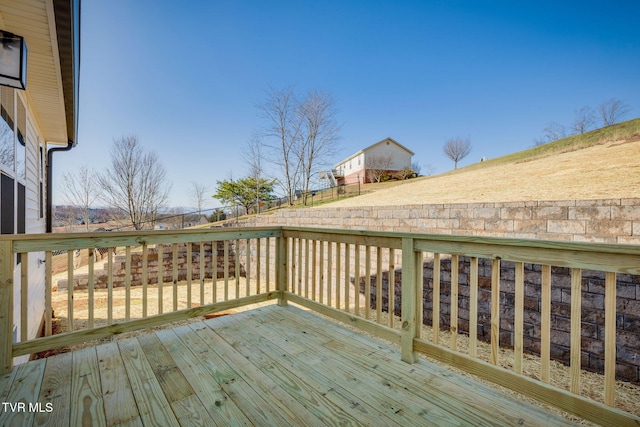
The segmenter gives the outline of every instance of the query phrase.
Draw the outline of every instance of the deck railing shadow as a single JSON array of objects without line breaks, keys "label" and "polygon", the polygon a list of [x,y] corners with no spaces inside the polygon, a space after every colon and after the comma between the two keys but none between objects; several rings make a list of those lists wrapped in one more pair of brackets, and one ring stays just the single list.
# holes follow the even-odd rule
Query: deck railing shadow
[{"label": "deck railing shadow", "polygon": [[[10,371],[16,357],[271,300],[285,306],[290,301],[399,345],[403,362],[414,363],[421,353],[490,381],[600,424],[639,425],[639,417],[615,408],[616,350],[616,275],[621,274],[640,274],[640,248],[635,246],[381,232],[284,227],[254,228],[0,236],[0,374]],[[603,395],[602,403],[580,396],[581,356],[581,279],[583,269],[603,272],[605,292],[604,331],[605,341]],[[73,251],[99,248],[123,248],[124,268],[114,270],[108,254],[108,275],[104,289],[97,291],[93,258],[89,257],[85,306],[80,310],[73,285],[56,291],[66,297],[67,332],[52,336],[52,297],[54,289],[51,271],[52,251],[67,250],[69,263],[66,283],[74,284]],[[569,357],[571,380],[569,391],[550,385],[552,266],[570,269],[570,330]],[[540,265],[539,308],[540,381],[523,375],[525,312],[525,263]],[[508,370],[499,365],[501,261],[513,263],[513,368]],[[478,334],[468,335],[468,351],[458,351],[459,310],[467,311],[465,330],[478,331],[478,307],[490,300],[489,321],[491,355],[488,361],[478,357]],[[29,316],[30,296],[39,286],[44,294],[44,337],[29,338],[35,322]],[[150,284],[149,248],[156,245],[169,249],[164,263],[157,263],[157,275],[171,281]],[[106,324],[96,326],[97,306],[96,292],[107,292]],[[479,298],[479,265],[490,264],[491,279],[484,282],[484,297]],[[450,302],[460,300],[460,257],[466,257],[464,306]],[[204,269],[207,263],[203,242],[211,242],[212,274],[208,282]],[[141,258],[140,282],[132,282],[132,253]],[[126,305],[124,320],[112,317],[114,301]],[[433,327],[430,337],[421,336],[425,309]],[[121,283],[125,298],[114,300],[114,283]],[[441,319],[446,317],[447,343],[440,338]],[[39,265],[44,260],[44,275],[33,274],[30,266]],[[393,315],[382,316],[391,307],[399,307],[400,321]],[[425,264],[431,264],[431,273],[425,289]],[[449,301],[448,312],[441,312],[441,298]],[[179,255],[178,245],[183,245],[187,254]],[[186,290],[186,296],[177,297],[180,289]],[[447,295],[441,294],[446,282]],[[388,282],[383,286],[384,271]]]}]

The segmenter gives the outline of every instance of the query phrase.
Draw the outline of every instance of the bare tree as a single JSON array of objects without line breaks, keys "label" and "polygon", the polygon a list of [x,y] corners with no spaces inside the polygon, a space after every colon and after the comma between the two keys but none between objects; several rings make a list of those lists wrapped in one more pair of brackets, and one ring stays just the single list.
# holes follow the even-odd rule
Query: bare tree
[{"label": "bare tree", "polygon": [[560,139],[565,137],[566,135],[564,126],[555,122],[549,122],[543,130],[544,134],[544,137],[547,142],[552,142]]},{"label": "bare tree", "polygon": [[207,196],[209,189],[206,185],[195,181],[191,181],[191,189],[189,195],[191,201],[197,209],[198,215],[202,215],[202,210],[209,200]]},{"label": "bare tree", "polygon": [[418,161],[414,161],[413,163],[412,161],[410,168],[414,171],[416,175],[419,175],[421,171],[422,167]]},{"label": "bare tree", "polygon": [[367,156],[365,163],[367,178],[369,182],[381,182],[383,176],[390,168],[393,162],[393,158],[391,154],[378,154],[376,155]]},{"label": "bare tree", "polygon": [[261,117],[265,120],[266,126],[257,133],[271,152],[273,161],[280,166],[283,177],[282,184],[289,204],[292,205],[295,198],[295,192],[300,176],[300,164],[297,157],[299,138],[299,125],[296,115],[296,101],[292,86],[279,90],[270,87],[266,93],[266,98],[263,102],[256,105]]},{"label": "bare tree", "polygon": [[599,107],[599,112],[602,120],[603,126],[609,126],[614,124],[618,122],[624,118],[632,109],[628,104],[626,104],[620,100],[613,98],[601,103]]},{"label": "bare tree", "polygon": [[413,168],[409,167],[406,167],[396,173],[396,177],[401,179],[403,181],[407,179],[414,178],[418,175]]},{"label": "bare tree", "polygon": [[537,147],[543,145],[547,143],[543,138],[534,138],[533,147]]},{"label": "bare tree", "polygon": [[77,218],[81,215],[80,210],[78,207],[71,205],[64,206],[55,206],[53,212],[53,223],[55,228],[63,227],[65,232],[77,232],[78,219]]},{"label": "bare tree", "polygon": [[432,164],[428,163],[421,167],[421,170],[424,169],[424,176],[430,176],[434,174],[436,170],[436,169]]},{"label": "bare tree", "polygon": [[326,165],[336,152],[336,145],[339,138],[340,127],[335,120],[336,113],[335,102],[329,93],[313,90],[307,96],[296,108],[299,130],[300,143],[298,147],[298,156],[301,166],[304,201],[305,206],[309,194],[311,178],[322,167]]},{"label": "bare tree", "polygon": [[77,174],[71,173],[65,173],[63,177],[64,187],[64,198],[67,203],[75,207],[87,231],[89,231],[90,217],[90,209],[95,203],[99,196],[99,185],[96,173],[85,166],[81,166]]},{"label": "bare tree", "polygon": [[585,106],[575,112],[576,116],[571,129],[576,133],[582,134],[592,129],[595,125],[595,113],[591,107]]},{"label": "bare tree", "polygon": [[468,155],[471,151],[471,143],[469,138],[463,138],[458,136],[453,138],[448,139],[443,147],[443,151],[446,156],[454,162],[454,169],[457,169],[457,165],[458,161],[462,159]]},{"label": "bare tree", "polygon": [[279,90],[269,88],[265,102],[256,105],[267,125],[257,135],[270,153],[270,157],[280,166],[283,178],[281,182],[289,204],[293,204],[297,189],[301,189],[306,196],[308,192],[312,178],[332,157],[336,151],[340,128],[336,120],[335,101],[327,92],[312,90],[302,101],[298,100],[292,87]]},{"label": "bare tree", "polygon": [[126,214],[135,229],[140,230],[146,226],[151,227],[155,221],[159,212],[166,204],[171,185],[167,181],[166,172],[154,151],[145,152],[136,136],[126,136],[114,141],[111,150],[111,165],[104,173],[99,175],[99,182],[102,189],[102,199],[111,207]]},{"label": "bare tree", "polygon": [[260,184],[265,175],[264,164],[264,147],[260,140],[259,136],[254,134],[242,151],[241,155],[243,160],[249,167],[249,177],[254,179],[256,184],[255,192],[256,208],[256,213],[260,213]]}]

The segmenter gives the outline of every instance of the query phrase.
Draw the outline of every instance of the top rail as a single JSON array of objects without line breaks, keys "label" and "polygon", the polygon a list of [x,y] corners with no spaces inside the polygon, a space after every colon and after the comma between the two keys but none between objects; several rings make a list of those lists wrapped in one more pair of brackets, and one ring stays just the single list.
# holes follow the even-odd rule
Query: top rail
[{"label": "top rail", "polygon": [[184,243],[196,241],[215,240],[230,240],[269,237],[278,237],[282,234],[280,228],[243,228],[238,229],[167,230],[147,231],[103,232],[77,233],[5,235],[0,236],[0,241],[7,240],[13,241],[13,253],[19,253],[45,251],[68,250],[91,248],[114,247],[161,244]]},{"label": "top rail", "polygon": [[284,237],[306,238],[345,243],[385,247],[397,249],[402,249],[402,239],[414,239],[414,249],[427,252],[443,253],[531,263],[544,264],[574,268],[590,269],[627,274],[640,274],[640,246],[634,245],[564,241],[545,241],[541,240],[455,235],[440,235],[416,233],[378,232],[363,230],[350,230],[289,227],[280,227]]}]

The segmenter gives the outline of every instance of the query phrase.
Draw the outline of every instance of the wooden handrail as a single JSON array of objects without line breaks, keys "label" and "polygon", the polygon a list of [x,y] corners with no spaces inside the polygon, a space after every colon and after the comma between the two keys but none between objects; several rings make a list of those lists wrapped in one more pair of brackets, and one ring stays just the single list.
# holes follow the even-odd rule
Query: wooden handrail
[{"label": "wooden handrail", "polygon": [[[291,301],[400,344],[402,361],[413,363],[421,352],[492,381],[597,422],[614,421],[620,424],[639,422],[638,418],[613,408],[616,364],[616,274],[640,274],[640,246],[466,236],[460,236],[288,227],[251,228],[0,236],[0,375],[10,371],[13,357],[85,340],[97,338],[275,298],[283,306]],[[88,329],[73,332],[73,275],[72,250],[125,247],[126,261],[124,269],[127,309],[125,322],[95,327],[91,317]],[[70,333],[26,341],[29,252],[46,253],[45,295],[48,308],[51,303],[51,253],[55,250],[67,251]],[[580,396],[581,306],[581,270],[605,271],[605,313],[604,400],[601,404]],[[552,266],[568,268],[571,273],[570,390],[561,390],[549,385]],[[458,299],[464,272],[459,269],[460,262],[469,266],[469,320],[468,331],[475,331],[478,325],[479,259],[491,260],[491,355],[488,363],[476,358],[477,341],[474,333],[470,334],[469,354],[459,352]],[[524,263],[540,265],[540,334],[541,382],[523,376],[525,274]],[[148,245],[168,245],[173,264],[158,270],[173,279],[173,312],[147,316]],[[501,261],[513,261],[514,317],[513,334],[514,356],[513,371],[498,367]],[[222,243],[225,300],[204,304],[204,249],[191,251],[191,242],[214,242],[211,256],[218,257],[216,242]],[[423,258],[426,253],[433,254],[433,335],[430,341],[421,337],[424,297]],[[143,318],[132,320],[129,308],[132,284],[131,246],[141,246],[142,265]],[[441,282],[446,272],[440,265],[451,257],[451,266],[450,338],[448,348],[441,342],[440,327]],[[187,242],[188,274],[188,309],[178,310],[176,284],[178,280],[177,246]],[[244,266],[235,258],[235,300],[228,300],[230,275],[229,254],[231,246],[238,252],[241,243],[246,249]],[[191,255],[200,259],[200,299],[198,307],[191,307]],[[21,317],[17,331],[21,343],[13,344],[14,277],[20,277]],[[393,320],[395,304],[394,272],[402,268],[400,325]],[[259,277],[245,279],[245,287],[241,289],[238,273],[242,267],[251,270],[252,247],[257,258],[254,265]],[[383,269],[388,267],[387,304],[388,323],[382,322]],[[251,283],[261,284],[260,271],[266,272],[267,291],[249,296]],[[89,282],[94,282],[93,259],[89,259]],[[15,271],[15,254],[21,254],[22,266]],[[45,329],[51,331],[51,314],[46,312]],[[269,290],[269,277],[274,277],[275,290]],[[112,290],[114,280],[110,273],[107,289]],[[361,309],[359,295],[364,294],[366,305]],[[268,266],[260,266],[261,256],[266,256]],[[162,313],[162,292],[160,292],[158,313]],[[350,290],[352,273],[354,278],[355,294]],[[109,305],[114,296],[109,292]],[[239,297],[242,289],[247,296]]]}]

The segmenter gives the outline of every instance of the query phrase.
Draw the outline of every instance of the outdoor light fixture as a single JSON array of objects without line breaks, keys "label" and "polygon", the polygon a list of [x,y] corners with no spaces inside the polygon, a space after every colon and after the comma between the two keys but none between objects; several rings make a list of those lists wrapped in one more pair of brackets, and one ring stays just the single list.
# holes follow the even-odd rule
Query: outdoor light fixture
[{"label": "outdoor light fixture", "polygon": [[8,86],[19,89],[26,89],[27,59],[27,48],[23,37],[16,35],[12,33],[0,30],[0,85]]}]

